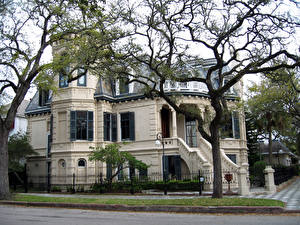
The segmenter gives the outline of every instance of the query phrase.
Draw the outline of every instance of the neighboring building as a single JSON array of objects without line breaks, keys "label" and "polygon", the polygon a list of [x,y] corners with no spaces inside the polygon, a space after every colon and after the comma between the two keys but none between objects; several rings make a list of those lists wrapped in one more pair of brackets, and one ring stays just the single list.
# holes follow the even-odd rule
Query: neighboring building
[{"label": "neighboring building", "polygon": [[[28,105],[30,101],[26,100],[23,100],[19,107],[18,107],[16,115],[14,121],[13,125],[11,128],[10,133],[9,131],[9,136],[11,136],[18,133],[22,134],[26,134],[27,130],[27,123],[28,125],[27,119],[25,116],[25,112],[26,108]],[[8,109],[10,106],[11,105],[6,105],[8,106],[4,106]]]},{"label": "neighboring building", "polygon": [[[27,107],[26,114],[29,122],[28,129],[31,139],[31,143],[34,149],[40,155],[28,158],[27,165],[29,175],[38,178],[49,174],[52,184],[72,184],[72,173],[77,177],[76,183],[89,184],[94,183],[101,172],[105,177],[109,172],[109,167],[105,163],[88,161],[88,156],[91,151],[90,147],[102,146],[114,142],[128,142],[122,147],[122,151],[127,151],[150,166],[147,171],[126,170],[125,175],[131,172],[137,176],[141,174],[151,177],[161,176],[162,172],[163,153],[162,148],[155,145],[157,133],[161,132],[164,138],[166,171],[170,179],[177,179],[190,178],[200,170],[206,179],[206,188],[212,188],[212,178],[213,164],[210,144],[202,138],[197,129],[197,122],[177,113],[161,98],[148,99],[142,92],[140,83],[132,83],[128,85],[122,80],[113,81],[100,79],[96,76],[87,73],[78,80],[68,83],[62,75],[57,76],[56,81],[59,87],[56,94],[52,95],[44,91],[37,92]],[[230,172],[234,175],[233,186],[237,184],[237,168],[244,163],[248,163],[247,154],[245,124],[243,112],[233,111],[231,120],[225,128],[224,137],[221,141],[222,154],[222,164],[224,173]],[[181,94],[178,98],[178,104],[198,108],[204,113],[211,108],[205,85],[197,82],[179,83],[167,81],[165,85],[165,91],[169,94]],[[241,85],[237,84],[235,88],[228,92],[228,105],[232,107],[236,105],[236,101],[241,95]],[[213,60],[203,60],[196,65],[205,77],[205,68],[213,63]],[[38,182],[36,179],[30,182]]]},{"label": "neighboring building", "polygon": [[[291,152],[285,145],[278,141],[273,141],[272,144],[272,165],[277,165],[290,166],[294,164],[299,164],[300,162],[300,157]],[[263,143],[262,141],[259,146],[260,150],[260,154],[263,156],[263,160],[267,163],[269,163],[269,144],[267,143]]]}]

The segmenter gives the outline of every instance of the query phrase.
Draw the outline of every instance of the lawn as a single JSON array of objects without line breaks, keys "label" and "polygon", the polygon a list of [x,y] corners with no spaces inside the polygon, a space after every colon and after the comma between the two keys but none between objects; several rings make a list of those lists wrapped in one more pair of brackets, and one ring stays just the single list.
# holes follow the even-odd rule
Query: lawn
[{"label": "lawn", "polygon": [[54,197],[34,196],[30,195],[16,194],[13,198],[14,201],[35,202],[45,202],[68,203],[105,204],[111,204],[134,205],[167,205],[190,206],[277,206],[284,207],[284,203],[281,201],[269,199],[262,199],[240,198],[229,198],[225,197],[221,199],[205,198],[181,199],[119,199],[97,198],[92,199],[90,198],[76,198],[76,196],[72,197]]}]

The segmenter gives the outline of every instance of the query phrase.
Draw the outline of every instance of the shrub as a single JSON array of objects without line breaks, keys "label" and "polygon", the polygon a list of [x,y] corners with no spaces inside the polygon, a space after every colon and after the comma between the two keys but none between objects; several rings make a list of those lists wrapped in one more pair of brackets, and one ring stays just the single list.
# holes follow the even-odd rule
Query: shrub
[{"label": "shrub", "polygon": [[264,186],[265,183],[264,170],[266,166],[266,162],[262,161],[258,161],[256,162],[255,162],[252,169],[252,174],[250,175],[254,176],[251,178],[253,179],[252,181],[254,185],[263,186]]}]

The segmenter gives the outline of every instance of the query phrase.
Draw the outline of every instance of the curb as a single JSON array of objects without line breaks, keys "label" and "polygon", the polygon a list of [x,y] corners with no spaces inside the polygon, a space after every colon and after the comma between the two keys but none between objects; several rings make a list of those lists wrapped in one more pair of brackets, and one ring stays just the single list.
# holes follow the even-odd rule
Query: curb
[{"label": "curb", "polygon": [[25,202],[5,201],[1,201],[0,204],[5,205],[11,205],[31,207],[51,207],[60,208],[83,209],[91,210],[112,211],[116,211],[139,212],[157,212],[180,213],[211,213],[215,214],[219,213],[230,214],[245,214],[249,213],[258,214],[272,214],[295,213],[300,213],[300,210],[287,210],[281,207],[268,207],[234,206],[179,206],[170,206],[156,205],[142,206],[120,205],[92,204],[85,204],[63,203],[35,202]]}]

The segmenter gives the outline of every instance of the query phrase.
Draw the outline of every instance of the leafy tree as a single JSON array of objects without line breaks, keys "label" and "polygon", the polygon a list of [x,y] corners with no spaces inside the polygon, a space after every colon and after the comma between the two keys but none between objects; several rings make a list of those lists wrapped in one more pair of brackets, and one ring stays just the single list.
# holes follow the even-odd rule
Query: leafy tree
[{"label": "leafy tree", "polygon": [[[145,94],[150,97],[160,96],[178,112],[198,121],[198,131],[212,146],[214,179],[213,184],[213,197],[222,198],[222,171],[220,149],[220,129],[225,123],[229,115],[227,92],[236,85],[245,74],[255,75],[259,73],[277,70],[281,68],[294,68],[300,65],[299,52],[288,51],[287,42],[297,43],[294,35],[300,24],[296,17],[285,11],[284,3],[291,4],[295,7],[300,7],[297,3],[278,1],[255,0],[244,1],[226,0],[222,1],[202,0],[185,0],[181,1],[161,0],[141,0],[137,1],[119,0],[112,7],[112,13],[117,19],[119,26],[126,30],[129,35],[122,41],[110,46],[113,54],[106,63],[102,72],[116,78],[130,78],[129,82],[137,82],[144,85]],[[208,130],[200,109],[196,110],[186,107],[180,107],[176,97],[168,95],[164,90],[166,80],[177,82],[188,82],[192,81],[201,83],[208,89],[207,93],[211,103],[210,112],[212,118],[208,122]],[[195,67],[203,63],[199,57],[199,56],[212,57],[211,65],[205,66],[204,75]],[[294,49],[298,49],[297,45]]]},{"label": "leafy tree", "polygon": [[246,133],[247,142],[248,152],[248,156],[249,168],[251,169],[255,162],[260,161],[261,159],[261,155],[259,151],[259,143],[262,138],[261,139],[260,133],[257,128],[256,120],[255,116],[251,114],[247,108],[246,107],[245,113]]},{"label": "leafy tree", "polygon": [[112,174],[108,177],[108,181],[110,185],[111,185],[113,178],[119,175],[123,170],[131,167],[140,170],[146,170],[149,166],[142,162],[143,161],[138,160],[128,152],[121,151],[119,150],[121,146],[119,144],[113,143],[114,144],[109,144],[104,147],[91,148],[94,150],[90,153],[89,160],[94,161],[99,161],[104,162],[108,165],[106,166],[111,166]]},{"label": "leafy tree", "polygon": [[[0,199],[6,199],[10,197],[8,179],[8,135],[18,108],[33,83],[38,84],[41,88],[49,89],[53,87],[53,77],[57,71],[62,72],[69,82],[81,76],[75,75],[74,71],[82,66],[86,71],[94,63],[93,59],[96,54],[101,54],[105,51],[106,47],[113,39],[115,32],[109,32],[110,28],[108,24],[103,6],[102,1],[90,0],[12,0],[10,1],[1,1],[0,10],[1,10],[0,19],[0,52],[1,56],[0,65],[0,99],[11,95],[11,103],[9,108],[4,115],[0,114],[0,157],[1,161],[0,166]],[[73,57],[60,57],[55,55],[53,60],[49,59],[49,52],[51,47],[55,48],[59,45],[62,46],[61,51],[71,52]],[[91,39],[95,40],[96,36],[98,41],[93,50],[87,53],[86,44]],[[67,72],[63,66],[69,65],[72,62],[72,70]],[[105,44],[101,43],[102,40]]]},{"label": "leafy tree", "polygon": [[294,140],[294,144],[296,141],[297,133],[299,136],[299,121],[300,115],[298,98],[299,100],[299,94],[295,89],[299,84],[299,80],[295,83],[296,79],[294,74],[288,74],[289,71],[281,70],[276,72],[267,74],[262,81],[261,84],[255,84],[249,88],[250,94],[247,104],[251,113],[252,121],[256,124],[258,131],[260,131],[262,135],[266,134],[269,141],[269,164],[272,164],[272,142],[274,138],[277,139],[284,138],[282,139]]},{"label": "leafy tree", "polygon": [[11,136],[10,137],[8,143],[9,166],[9,170],[12,171],[16,172],[20,172],[24,170],[24,166],[22,162],[25,162],[26,156],[33,155],[37,155],[38,153],[34,151],[30,143],[28,136],[25,134],[18,133]]}]

